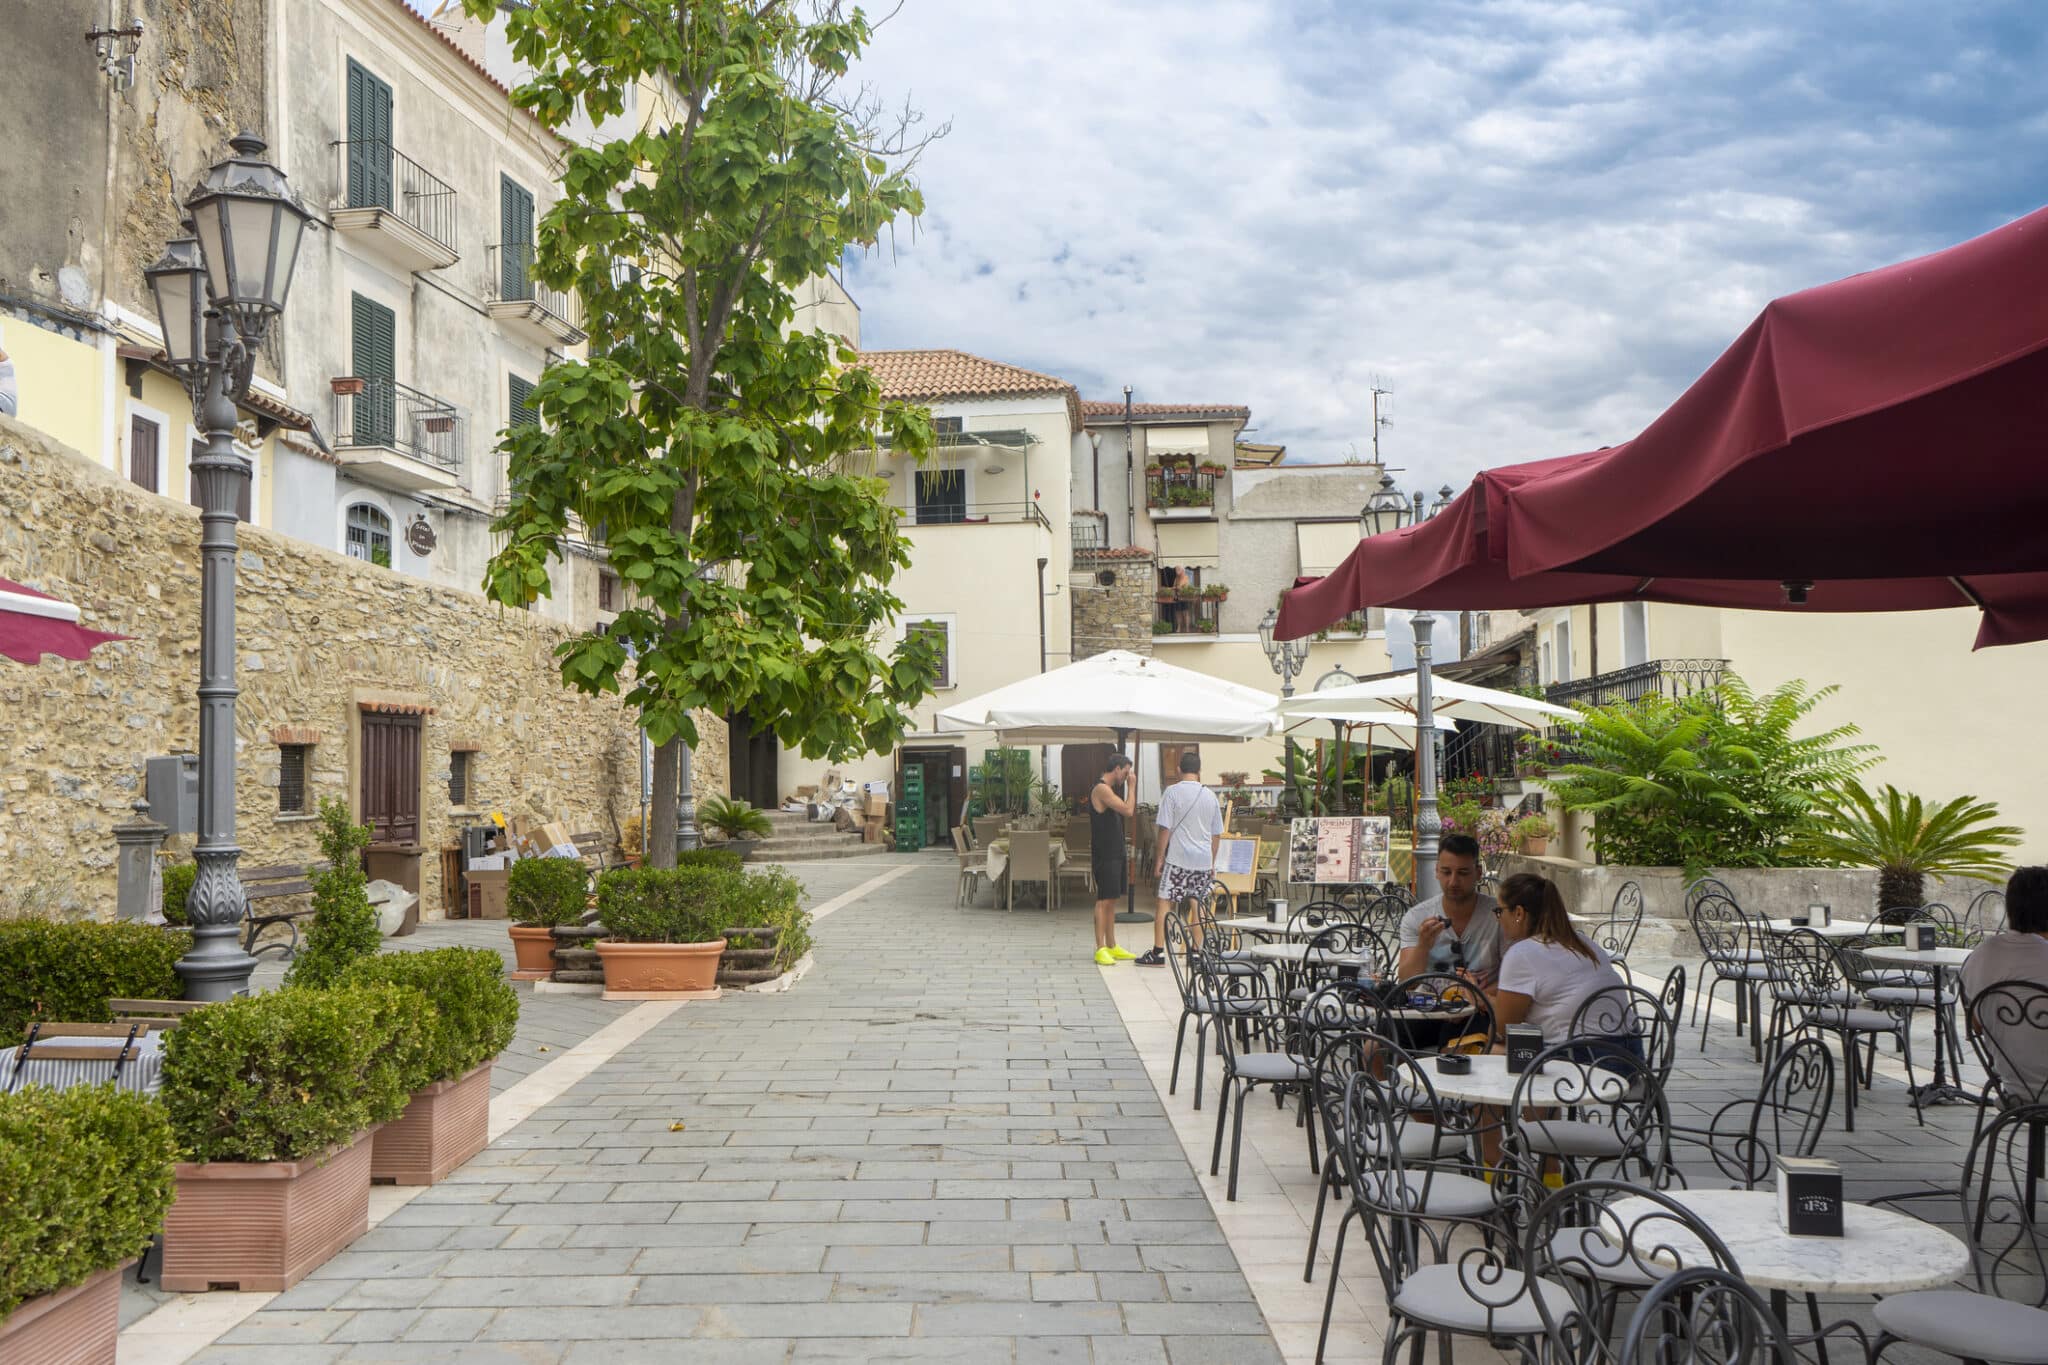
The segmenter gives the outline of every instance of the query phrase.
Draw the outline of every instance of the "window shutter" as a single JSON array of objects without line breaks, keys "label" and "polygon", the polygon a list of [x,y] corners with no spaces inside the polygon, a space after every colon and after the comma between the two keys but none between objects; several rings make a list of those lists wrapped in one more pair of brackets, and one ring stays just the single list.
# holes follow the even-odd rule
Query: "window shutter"
[{"label": "window shutter", "polygon": [[534,385],[514,374],[509,379],[509,425],[513,427],[538,424],[538,413],[530,406],[530,398]]},{"label": "window shutter", "polygon": [[395,313],[390,309],[359,294],[351,294],[351,346],[353,375],[369,381],[364,391],[352,399],[352,438],[357,445],[390,445],[395,437],[396,420],[395,367]]},{"label": "window shutter", "polygon": [[500,281],[502,297],[509,300],[523,300],[532,298],[530,279],[534,233],[534,201],[530,192],[509,178],[501,175],[501,212]]},{"label": "window shutter", "polygon": [[131,416],[131,424],[129,458],[129,477],[132,482],[152,492],[158,489],[159,430],[156,424],[138,416]]},{"label": "window shutter", "polygon": [[389,86],[350,58],[347,64],[347,100],[349,155],[349,206],[393,208],[391,127],[392,115],[392,93]]}]

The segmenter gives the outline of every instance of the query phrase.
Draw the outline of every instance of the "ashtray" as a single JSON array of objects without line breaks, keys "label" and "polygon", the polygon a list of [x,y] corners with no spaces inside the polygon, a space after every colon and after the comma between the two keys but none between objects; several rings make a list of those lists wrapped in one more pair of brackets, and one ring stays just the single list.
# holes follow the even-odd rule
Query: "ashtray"
[{"label": "ashtray", "polygon": [[1469,1075],[1472,1069],[1470,1056],[1456,1054],[1446,1054],[1436,1057],[1436,1069],[1440,1075]]}]

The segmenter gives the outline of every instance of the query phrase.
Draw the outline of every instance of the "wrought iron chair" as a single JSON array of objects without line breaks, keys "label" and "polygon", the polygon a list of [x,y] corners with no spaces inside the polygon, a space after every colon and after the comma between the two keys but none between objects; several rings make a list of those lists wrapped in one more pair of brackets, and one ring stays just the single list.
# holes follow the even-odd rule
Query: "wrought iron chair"
[{"label": "wrought iron chair", "polygon": [[1608,914],[1590,936],[1610,957],[1632,983],[1632,974],[1626,960],[1639,930],[1644,913],[1644,897],[1640,883],[1628,879],[1617,891]]},{"label": "wrought iron chair", "polygon": [[1225,1021],[1258,1008],[1255,1000],[1235,992],[1219,997],[1206,992],[1203,977],[1197,972],[1195,938],[1185,916],[1173,910],[1165,916],[1166,955],[1184,1004],[1176,1029],[1176,1044],[1169,1084],[1169,1096],[1176,1092],[1187,1024],[1191,1019],[1197,1023],[1197,1051],[1194,1063],[1195,1085],[1194,1110],[1201,1109],[1208,1034],[1213,1023],[1220,1028]]},{"label": "wrought iron chair", "polygon": [[1369,925],[1382,935],[1397,936],[1401,924],[1411,906],[1411,902],[1401,896],[1383,893],[1368,900],[1360,908],[1356,918]]},{"label": "wrought iron chair", "polygon": [[1731,1101],[1716,1111],[1705,1128],[1671,1127],[1673,1138],[1703,1147],[1723,1175],[1750,1190],[1771,1179],[1775,1155],[1810,1156],[1816,1150],[1831,1111],[1834,1085],[1834,1063],[1824,1039],[1807,1035],[1783,1047],[1765,1073],[1756,1097]]},{"label": "wrought iron chair", "polygon": [[1282,975],[1285,998],[1296,1003],[1304,1002],[1324,982],[1336,976],[1338,969],[1325,962],[1317,962],[1318,956],[1362,958],[1369,962],[1368,973],[1375,977],[1384,977],[1389,969],[1390,951],[1385,940],[1371,928],[1361,923],[1333,922],[1322,927],[1304,941],[1304,959],[1298,968]]},{"label": "wrought iron chair", "polygon": [[1611,1039],[1568,1039],[1542,1049],[1519,1080],[1504,1119],[1502,1163],[1536,1187],[1545,1158],[1558,1160],[1567,1182],[1601,1173],[1604,1166],[1619,1174],[1632,1162],[1652,1180],[1669,1168],[1669,1117],[1662,1084],[1647,1062],[1629,1052],[1603,1046]]},{"label": "wrought iron chair", "polygon": [[1291,1087],[1302,1093],[1304,1106],[1311,1074],[1306,1060],[1288,1050],[1290,1021],[1262,976],[1230,972],[1203,943],[1192,954],[1200,996],[1229,1003],[1228,1017],[1220,1018],[1214,1034],[1216,1052],[1222,1068],[1210,1174],[1217,1175],[1221,1164],[1226,1118],[1233,1118],[1226,1199],[1235,1202],[1241,1149],[1243,1110],[1256,1086]]},{"label": "wrought iron chair", "polygon": [[[1873,1079],[1876,1036],[1888,1033],[1900,1040],[1910,1091],[1914,1084],[1913,1062],[1903,1046],[1913,1015],[1909,1006],[1878,1006],[1861,997],[1851,986],[1848,972],[1834,944],[1808,928],[1773,937],[1773,961],[1782,978],[1776,1021],[1791,1020],[1791,1031],[1812,1030],[1836,1035],[1843,1048],[1845,1130],[1854,1132],[1857,1081],[1868,1089]],[[1870,1061],[1859,1064],[1856,1050],[1859,1041],[1869,1041]],[[1774,1027],[1774,1047],[1786,1036]],[[1916,1119],[1924,1126],[1925,1116],[1915,1107]]]},{"label": "wrought iron chair", "polygon": [[[1631,985],[1609,986],[1587,997],[1575,1013],[1569,1030],[1572,1038],[1608,1038],[1630,1036],[1640,1039],[1645,1059],[1660,1085],[1667,1083],[1675,1060],[1676,1036],[1675,1014],[1662,996]],[[1673,968],[1681,983],[1683,967]]]},{"label": "wrought iron chair", "polygon": [[1675,964],[1666,977],[1658,996],[1672,1024],[1675,1033],[1678,1020],[1683,1016],[1687,985],[1687,972],[1684,963]]},{"label": "wrought iron chair", "polygon": [[1764,1299],[1737,1274],[1718,1267],[1696,1266],[1662,1278],[1644,1295],[1620,1341],[1618,1365],[1780,1365],[1804,1365],[1783,1328]]},{"label": "wrought iron chair", "polygon": [[1991,984],[1967,1001],[1968,1037],[1987,1076],[1985,1101],[1999,1109],[2048,1104],[2048,982],[2008,981]]},{"label": "wrought iron chair", "polygon": [[1462,1050],[1480,1049],[1500,1036],[1491,1000],[1465,980],[1447,972],[1425,972],[1405,979],[1383,993],[1374,1031],[1397,1042],[1413,1053],[1431,1052],[1454,1043],[1467,1044]]},{"label": "wrought iron chair", "polygon": [[1975,927],[1980,937],[2003,931],[2006,925],[2006,898],[2003,889],[1992,887],[1978,893],[1971,900],[1965,912],[1965,919]]},{"label": "wrought iron chair", "polygon": [[1734,986],[1737,1036],[1741,1036],[1746,1022],[1753,1032],[1759,1027],[1754,1017],[1760,1005],[1760,988],[1775,975],[1758,940],[1762,936],[1755,921],[1730,897],[1709,892],[1694,900],[1689,889],[1689,921],[1713,978],[1705,991],[1695,994],[1694,1015],[1697,1020],[1703,1000],[1706,1007],[1706,1020],[1701,1026],[1701,1052],[1705,1050],[1708,1030],[1713,1020],[1712,1002],[1723,984]]},{"label": "wrought iron chair", "polygon": [[2048,1361],[2048,1249],[2037,1223],[2038,1135],[2048,1123],[2048,1106],[2026,1105],[2003,1111],[1978,1135],[1965,1165],[1960,1191],[1963,1230],[1972,1247],[1975,1290],[1927,1290],[1897,1294],[1880,1300],[1871,1311],[1880,1331],[1870,1356],[1876,1362],[1892,1346],[1901,1342],[1968,1361]]}]

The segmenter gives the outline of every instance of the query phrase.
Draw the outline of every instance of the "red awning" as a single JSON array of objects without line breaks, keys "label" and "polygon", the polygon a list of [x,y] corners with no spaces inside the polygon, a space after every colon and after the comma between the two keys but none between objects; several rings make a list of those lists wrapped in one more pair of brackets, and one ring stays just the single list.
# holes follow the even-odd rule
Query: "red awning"
[{"label": "red awning", "polygon": [[72,660],[85,660],[98,645],[130,637],[96,631],[76,624],[77,608],[13,581],[0,579],[0,654],[25,664],[36,665],[46,653]]},{"label": "red awning", "polygon": [[[1609,449],[1486,471],[1436,519],[1364,542],[1329,578],[1305,582],[1286,596],[1278,633],[1292,639],[1369,606],[1493,609],[1637,599],[1751,609],[1842,612],[1981,607],[1978,647],[2048,639],[2048,298],[2048,209],[1948,251],[1775,301],[1732,348],[1637,440]],[[1785,585],[1810,583],[1802,604]]]}]

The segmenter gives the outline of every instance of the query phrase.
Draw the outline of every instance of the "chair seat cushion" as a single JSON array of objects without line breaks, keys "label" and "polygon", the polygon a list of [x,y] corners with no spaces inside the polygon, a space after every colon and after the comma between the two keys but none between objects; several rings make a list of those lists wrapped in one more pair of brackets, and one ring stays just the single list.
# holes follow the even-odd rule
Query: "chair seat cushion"
[{"label": "chair seat cushion", "polygon": [[1862,1032],[1889,1032],[1899,1028],[1899,1021],[1883,1010],[1850,1008],[1821,1008],[1809,1011],[1808,1018],[1811,1022],[1830,1028],[1841,1028]]},{"label": "chair seat cushion", "polygon": [[1234,1056],[1230,1064],[1231,1073],[1240,1078],[1263,1082],[1307,1082],[1313,1076],[1310,1068],[1295,1058],[1283,1053],[1253,1053]]},{"label": "chair seat cushion", "polygon": [[1573,1314],[1575,1304],[1569,1291],[1558,1282],[1507,1271],[1498,1281],[1486,1282],[1479,1267],[1446,1264],[1423,1267],[1402,1282],[1393,1299],[1393,1307],[1405,1316],[1454,1331],[1506,1335],[1540,1334],[1546,1330],[1534,1297],[1541,1294],[1553,1316],[1561,1320]]},{"label": "chair seat cushion", "polygon": [[[1454,1156],[1465,1146],[1465,1135],[1432,1124],[1411,1120],[1400,1128],[1398,1146],[1405,1160],[1415,1161]],[[1377,1135],[1361,1139],[1360,1145],[1365,1154],[1376,1158],[1381,1155],[1382,1140]]]},{"label": "chair seat cushion", "polygon": [[1625,1288],[1646,1288],[1668,1273],[1647,1262],[1647,1247],[1627,1252],[1595,1228],[1561,1228],[1550,1241],[1551,1268],[1557,1272]]},{"label": "chair seat cushion", "polygon": [[1477,1178],[1446,1171],[1411,1171],[1403,1171],[1402,1182],[1408,1192],[1404,1195],[1398,1190],[1384,1188],[1388,1176],[1383,1172],[1371,1178],[1382,1187],[1380,1194],[1383,1203],[1424,1217],[1473,1218],[1491,1213],[1496,1208],[1492,1187]]},{"label": "chair seat cushion", "polygon": [[2048,1311],[1967,1290],[1934,1290],[1903,1293],[1882,1299],[1871,1310],[1880,1328],[1913,1344],[1958,1357],[2013,1362],[2048,1362]]},{"label": "chair seat cushion", "polygon": [[[1872,1003],[1883,1005],[1903,1005],[1919,1008],[1933,1008],[1937,1002],[1937,995],[1931,986],[1887,985],[1872,987],[1864,993]],[[1939,997],[1940,1003],[1947,1005],[1955,1003],[1955,993],[1951,990],[1944,990]]]},{"label": "chair seat cushion", "polygon": [[1229,998],[1222,1001],[1220,1011],[1216,1000],[1204,994],[1196,994],[1187,1003],[1189,1009],[1197,1013],[1209,1014],[1224,1013],[1235,1015],[1249,1015],[1259,1013],[1267,1002],[1261,1000]]},{"label": "chair seat cushion", "polygon": [[1530,1150],[1543,1155],[1589,1158],[1610,1158],[1622,1156],[1629,1150],[1629,1143],[1609,1125],[1576,1120],[1557,1119],[1523,1122],[1521,1131]]}]

